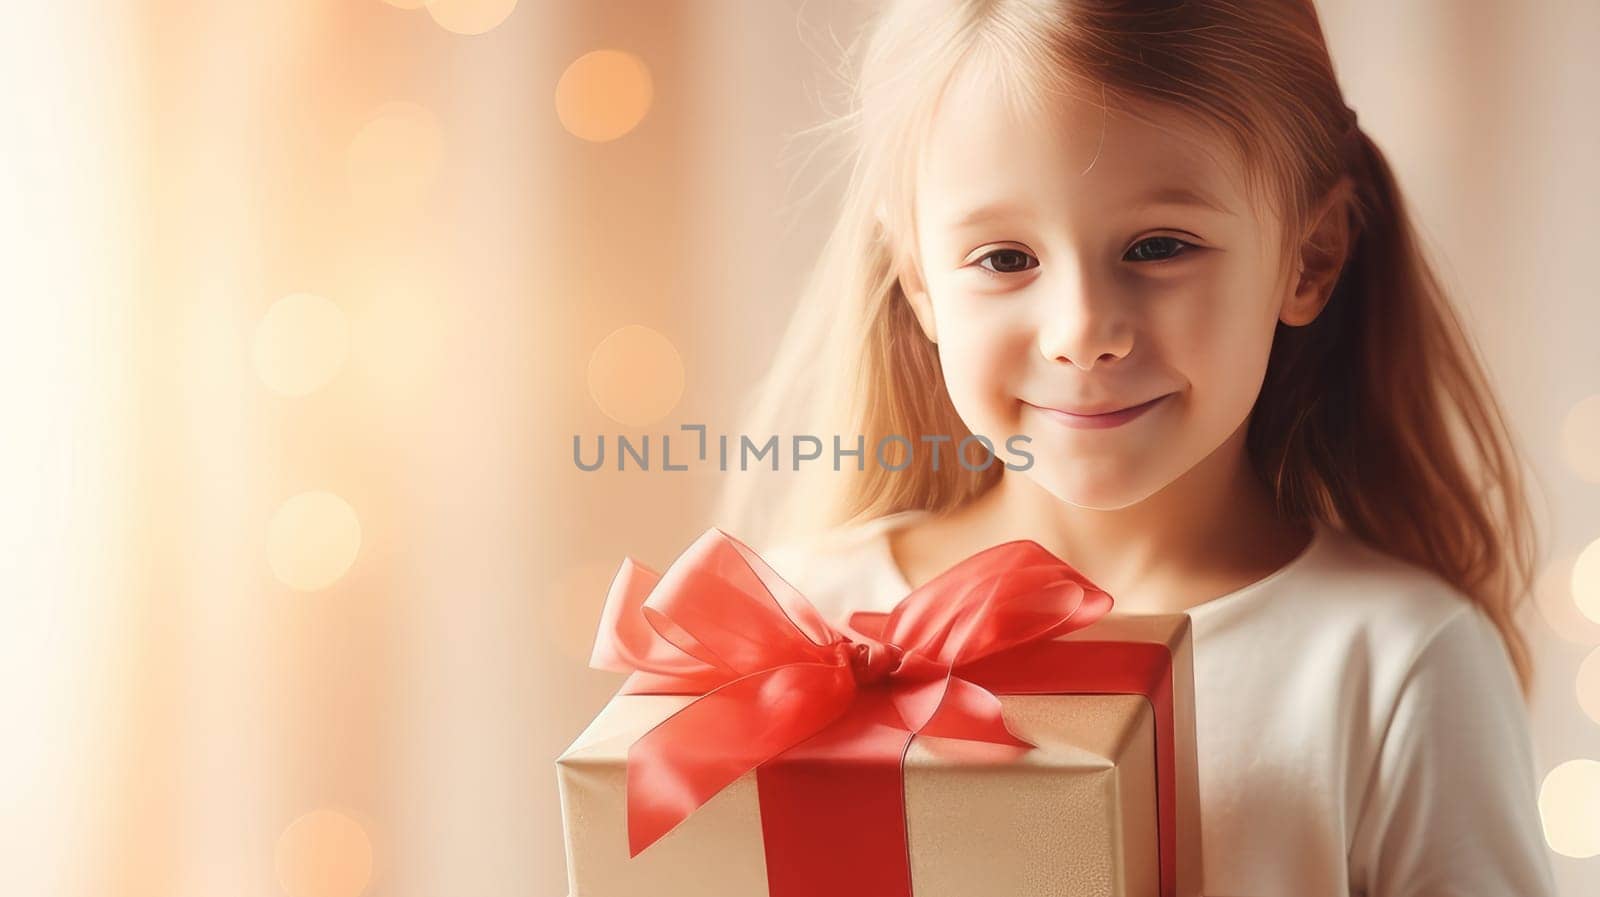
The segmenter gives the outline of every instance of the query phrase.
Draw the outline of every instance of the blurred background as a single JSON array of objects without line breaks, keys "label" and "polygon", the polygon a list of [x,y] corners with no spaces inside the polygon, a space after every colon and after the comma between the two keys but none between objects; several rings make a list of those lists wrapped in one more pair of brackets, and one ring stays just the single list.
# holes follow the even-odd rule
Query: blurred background
[{"label": "blurred background", "polygon": [[[572,437],[676,433],[685,422],[734,433],[733,411],[779,338],[842,181],[800,131],[841,108],[842,48],[875,5],[864,0],[290,0],[233,2],[13,3],[0,36],[4,90],[0,212],[0,715],[0,891],[10,894],[310,897],[566,894],[554,761],[622,679],[585,668],[604,589],[626,554],[661,570],[712,520],[715,488],[738,471],[579,470]],[[1536,476],[1547,547],[1540,597],[1526,619],[1540,665],[1532,708],[1546,840],[1565,897],[1600,893],[1600,316],[1592,263],[1600,202],[1600,123],[1591,89],[1600,72],[1600,5],[1590,0],[1323,0],[1325,26],[1351,105],[1394,164],[1504,396]]]}]

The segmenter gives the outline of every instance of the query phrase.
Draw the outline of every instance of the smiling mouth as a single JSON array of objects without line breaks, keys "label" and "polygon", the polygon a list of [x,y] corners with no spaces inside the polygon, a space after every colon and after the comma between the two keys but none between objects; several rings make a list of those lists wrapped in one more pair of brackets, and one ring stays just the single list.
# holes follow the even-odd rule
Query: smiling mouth
[{"label": "smiling mouth", "polygon": [[1173,394],[1169,393],[1140,404],[1107,412],[1091,414],[1083,414],[1025,403],[1052,419],[1069,427],[1081,429],[1102,429],[1120,426],[1137,418]]}]

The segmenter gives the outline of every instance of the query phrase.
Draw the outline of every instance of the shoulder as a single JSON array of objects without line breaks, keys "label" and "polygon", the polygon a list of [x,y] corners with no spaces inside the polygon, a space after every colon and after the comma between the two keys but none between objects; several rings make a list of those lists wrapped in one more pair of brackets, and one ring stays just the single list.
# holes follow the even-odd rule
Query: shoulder
[{"label": "shoulder", "polygon": [[1325,543],[1322,547],[1321,573],[1327,586],[1339,593],[1342,600],[1369,609],[1403,610],[1405,615],[1425,624],[1442,622],[1460,608],[1467,599],[1455,586],[1436,572],[1388,553],[1344,531],[1329,527],[1325,531]]},{"label": "shoulder", "polygon": [[792,539],[770,545],[758,551],[760,556],[784,579],[804,592],[815,588],[829,579],[850,575],[871,560],[876,539],[881,535],[880,528],[869,523],[831,529],[804,539]]},{"label": "shoulder", "polygon": [[1419,565],[1396,558],[1345,534],[1335,534],[1324,548],[1320,582],[1311,583],[1295,606],[1307,623],[1335,634],[1339,644],[1316,644],[1316,636],[1306,636],[1309,642],[1336,663],[1341,690],[1366,692],[1350,706],[1364,708],[1358,721],[1373,747],[1391,751],[1437,744],[1439,738],[1469,737],[1462,727],[1473,728],[1472,737],[1501,743],[1522,738],[1526,726],[1514,664],[1498,628],[1481,606],[1442,576]]},{"label": "shoulder", "polygon": [[1345,643],[1359,658],[1369,664],[1376,680],[1397,684],[1430,646],[1441,639],[1460,639],[1464,632],[1492,625],[1468,596],[1438,573],[1395,556],[1331,526],[1325,529],[1316,559],[1303,570],[1296,587],[1282,604],[1283,619],[1296,618],[1300,627],[1315,630]]},{"label": "shoulder", "polygon": [[[1514,679],[1508,655],[1493,624],[1468,596],[1439,574],[1384,552],[1330,526],[1325,529],[1307,560],[1251,597],[1192,615],[1197,672],[1227,693],[1247,688],[1278,698],[1292,689],[1310,706],[1340,709],[1346,734],[1363,755],[1375,749],[1403,693],[1418,686],[1445,687],[1436,676],[1419,683],[1417,670],[1469,664],[1502,681]],[[1239,656],[1254,657],[1254,664],[1239,666]]]},{"label": "shoulder", "polygon": [[886,532],[902,515],[895,514],[828,530],[808,538],[775,543],[758,550],[758,554],[783,580],[793,586],[832,620],[849,610],[864,609],[885,610],[903,596],[896,594],[897,573],[887,555],[884,541]]}]

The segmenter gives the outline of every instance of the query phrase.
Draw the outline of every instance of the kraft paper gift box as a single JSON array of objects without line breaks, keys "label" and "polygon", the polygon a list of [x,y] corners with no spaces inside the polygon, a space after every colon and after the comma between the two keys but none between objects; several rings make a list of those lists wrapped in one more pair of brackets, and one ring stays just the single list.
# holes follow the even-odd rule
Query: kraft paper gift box
[{"label": "kraft paper gift box", "polygon": [[[917,590],[889,614],[856,613],[842,627],[827,623],[746,545],[712,528],[660,576],[628,558],[612,585],[592,665],[635,673],[556,762],[564,825],[570,897],[896,897],[1090,897],[1198,897],[1201,853],[1193,712],[1192,651],[1188,616],[1110,614],[1111,599],[1034,542],[1013,542],[978,553]],[[781,688],[776,670],[801,668],[838,687]],[[826,706],[772,741],[788,724],[786,695]],[[921,667],[904,657],[940,658]]]}]

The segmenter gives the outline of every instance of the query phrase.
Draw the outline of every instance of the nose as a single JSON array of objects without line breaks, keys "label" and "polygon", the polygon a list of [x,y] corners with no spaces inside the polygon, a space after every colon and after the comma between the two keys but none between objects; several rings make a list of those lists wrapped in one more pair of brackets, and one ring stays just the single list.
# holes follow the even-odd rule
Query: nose
[{"label": "nose", "polygon": [[1041,322],[1038,329],[1040,350],[1047,360],[1074,364],[1083,370],[1124,357],[1131,351],[1134,330],[1122,304],[1110,290],[1093,288],[1086,277],[1079,277],[1063,289],[1041,291]]}]

